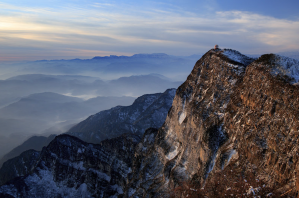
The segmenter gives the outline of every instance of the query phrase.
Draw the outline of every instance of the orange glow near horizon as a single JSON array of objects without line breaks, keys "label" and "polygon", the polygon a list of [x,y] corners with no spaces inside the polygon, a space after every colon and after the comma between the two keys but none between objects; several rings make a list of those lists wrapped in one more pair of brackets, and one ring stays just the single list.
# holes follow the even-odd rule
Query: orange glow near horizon
[{"label": "orange glow near horizon", "polygon": [[[57,9],[47,7],[43,8],[17,6],[10,4],[0,3],[0,7],[5,11],[0,14],[0,27],[1,61],[14,60],[30,60],[60,58],[76,58],[115,55],[132,55],[138,53],[152,53],[161,52],[173,55],[190,55],[198,53],[203,53],[217,43],[228,48],[233,48],[244,53],[276,53],[280,50],[299,50],[299,19],[295,20],[280,19],[252,12],[238,11],[216,11],[211,15],[203,16],[192,13],[181,13],[157,9],[140,10],[133,9],[124,11],[119,5],[109,4],[96,4],[88,8],[62,6]],[[113,7],[114,12],[105,9]]]}]

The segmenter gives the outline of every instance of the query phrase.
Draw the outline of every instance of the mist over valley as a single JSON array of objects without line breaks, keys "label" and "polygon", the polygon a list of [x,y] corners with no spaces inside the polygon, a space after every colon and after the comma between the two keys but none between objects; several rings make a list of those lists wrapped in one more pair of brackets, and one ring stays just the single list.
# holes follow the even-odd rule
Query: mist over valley
[{"label": "mist over valley", "polygon": [[33,135],[41,135],[47,137],[52,134],[59,134],[65,132],[73,126],[93,114],[119,105],[123,106],[127,106],[132,104],[136,98],[144,94],[164,92],[166,89],[178,87],[190,69],[190,63],[197,59],[199,55],[187,57],[177,57],[164,54],[137,54],[131,57],[123,56],[119,56],[96,57],[92,59],[87,59],[36,61],[27,61],[15,63],[9,62],[1,62],[0,67],[1,76],[0,85],[0,134],[1,138],[0,151],[0,157],[7,153]]}]

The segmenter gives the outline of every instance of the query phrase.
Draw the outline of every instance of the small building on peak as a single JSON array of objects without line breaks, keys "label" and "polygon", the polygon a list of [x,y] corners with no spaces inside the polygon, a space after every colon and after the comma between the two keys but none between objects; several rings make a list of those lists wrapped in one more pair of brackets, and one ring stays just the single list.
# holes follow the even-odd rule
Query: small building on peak
[{"label": "small building on peak", "polygon": [[216,45],[214,47],[215,50],[219,49],[219,47],[220,46]]}]

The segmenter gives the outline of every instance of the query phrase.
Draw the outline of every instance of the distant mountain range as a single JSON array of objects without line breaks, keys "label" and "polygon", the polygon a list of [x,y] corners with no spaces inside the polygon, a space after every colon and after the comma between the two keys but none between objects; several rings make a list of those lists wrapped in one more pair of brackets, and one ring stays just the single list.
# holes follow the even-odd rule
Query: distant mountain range
[{"label": "distant mountain range", "polygon": [[66,131],[74,124],[84,119],[88,116],[102,110],[108,109],[117,105],[131,105],[136,98],[131,97],[97,97],[85,101],[82,99],[49,92],[34,94],[25,97],[20,99],[20,100],[0,109],[0,136],[2,135],[0,147],[0,156],[8,152],[30,136],[34,134],[40,134],[45,133],[45,135],[58,134]]},{"label": "distant mountain range", "polygon": [[21,99],[21,98],[26,97],[31,94],[47,92],[51,92],[69,96],[79,97],[85,99],[93,98],[99,96],[133,96],[137,97],[144,94],[162,92],[168,88],[177,87],[181,82],[178,81],[174,82],[163,76],[158,74],[141,75],[137,76],[123,77],[109,81],[104,81],[98,78],[84,76],[62,75],[53,75],[31,74],[27,75],[16,76],[5,80],[0,80],[0,107],[6,106]]},{"label": "distant mountain range", "polygon": [[174,81],[160,74],[152,73],[147,75],[141,75],[125,77],[107,81],[94,77],[78,75],[57,75],[35,74],[30,74],[15,76],[4,80],[0,80],[0,141],[0,157],[33,135],[41,135],[48,136],[52,134],[59,134],[66,131],[76,123],[80,122],[88,116],[103,110],[111,108],[118,105],[128,105],[132,104],[135,98],[146,93],[152,93],[163,92],[169,88],[176,87],[182,82]]},{"label": "distant mountain range", "polygon": [[128,105],[132,103],[135,98],[131,97],[98,97],[90,99],[85,101],[79,98],[67,96],[55,93],[49,92],[44,92],[30,95],[21,99],[20,100],[5,107],[0,110],[0,118],[26,119],[47,120],[51,122],[55,122],[76,119],[84,117],[104,109],[108,109],[114,106],[119,105]]},{"label": "distant mountain range", "polygon": [[[18,75],[29,74],[45,74],[76,75],[94,76],[110,80],[125,76],[138,75],[143,75],[151,73],[157,73],[171,77],[175,80],[184,81],[192,67],[193,63],[201,57],[201,55],[183,56],[172,56],[161,53],[156,54],[136,54],[132,56],[115,56],[95,57],[91,59],[56,60],[47,60],[12,63],[3,63],[3,67],[6,70],[0,70],[2,79]],[[178,80],[175,76],[181,76]]]}]

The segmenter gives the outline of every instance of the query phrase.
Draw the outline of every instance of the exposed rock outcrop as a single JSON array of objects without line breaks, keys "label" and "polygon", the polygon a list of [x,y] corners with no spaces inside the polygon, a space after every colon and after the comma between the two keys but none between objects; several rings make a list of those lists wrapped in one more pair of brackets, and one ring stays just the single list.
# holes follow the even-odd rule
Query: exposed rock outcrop
[{"label": "exposed rock outcrop", "polygon": [[234,95],[227,108],[225,119],[224,126],[229,137],[229,141],[237,151],[239,155],[237,163],[247,171],[253,171],[258,178],[266,181],[269,186],[273,186],[277,189],[276,193],[283,194],[288,191],[295,193],[296,173],[298,169],[299,151],[298,141],[299,121],[299,87],[293,84],[298,82],[297,75],[299,71],[299,61],[271,54],[262,56],[248,67],[242,82],[238,85],[234,91]]},{"label": "exposed rock outcrop", "polygon": [[153,127],[157,128],[161,127],[164,122],[168,112],[172,104],[173,99],[175,94],[175,89],[167,89],[164,93],[148,94],[142,96],[136,99],[132,105],[128,106],[118,106],[108,110],[102,111],[96,114],[91,116],[73,127],[66,133],[68,134],[77,137],[87,142],[94,143],[98,143],[102,141],[102,140],[114,138],[126,133],[131,134],[136,134],[141,136],[147,128]]},{"label": "exposed rock outcrop", "polygon": [[138,170],[134,171],[126,191],[126,197],[168,197],[174,188],[180,185],[185,181],[196,183],[198,190],[205,185],[206,179],[212,177],[228,165],[241,169],[243,173],[250,172],[258,179],[266,181],[268,187],[275,187],[278,194],[282,195],[294,191],[295,186],[298,155],[298,137],[299,124],[298,120],[299,88],[295,85],[298,80],[297,75],[299,66],[298,61],[275,55],[264,55],[256,60],[247,57],[234,50],[209,50],[197,63],[185,82],[177,90],[172,107],[164,124],[156,134],[154,144],[150,147],[152,151],[146,153],[141,149],[137,149],[135,154],[138,160]]},{"label": "exposed rock outcrop", "polygon": [[134,150],[136,145],[141,139],[135,135],[124,135],[114,139],[103,141],[98,145],[86,143],[79,139],[68,135],[59,135],[50,144],[41,151],[39,160],[35,168],[30,174],[23,177],[19,177],[5,184],[0,187],[0,196],[9,196],[26,198],[33,197],[47,198],[58,197],[116,197],[122,193],[127,182],[127,176],[132,170],[131,168],[134,155]]},{"label": "exposed rock outcrop", "polygon": [[18,156],[12,159],[11,159],[4,163],[0,170],[0,185],[4,184],[4,183],[17,177],[24,176],[28,174],[29,172],[33,170],[39,157],[40,152],[31,149],[24,152]]},{"label": "exposed rock outcrop", "polygon": [[[169,195],[170,190],[183,181],[199,178],[202,184],[213,169],[216,162],[220,160],[225,161],[221,156],[222,148],[229,138],[223,127],[224,116],[234,88],[242,78],[247,65],[254,61],[238,52],[230,50],[223,51],[217,50],[210,50],[197,62],[193,70],[185,82],[178,89],[171,108],[164,124],[159,130],[155,138],[155,143],[153,151],[144,156],[141,162],[141,171],[135,171],[127,191],[127,197],[142,197],[153,193],[156,197]],[[233,152],[233,148],[225,148],[226,152]],[[135,155],[141,155],[137,150]],[[238,57],[231,60],[230,57]],[[150,164],[155,161],[154,165]]]}]

